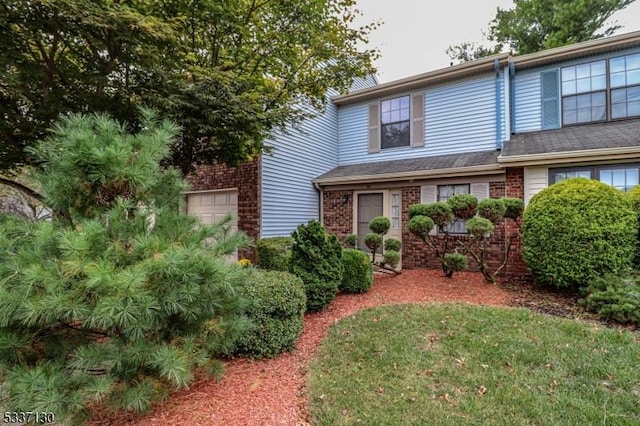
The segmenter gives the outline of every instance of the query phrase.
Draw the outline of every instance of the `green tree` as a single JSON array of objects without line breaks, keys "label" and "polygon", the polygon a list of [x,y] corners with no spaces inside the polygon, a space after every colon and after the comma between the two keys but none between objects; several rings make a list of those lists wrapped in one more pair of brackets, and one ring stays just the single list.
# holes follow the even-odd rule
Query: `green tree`
[{"label": "green tree", "polygon": [[605,28],[605,24],[613,14],[631,4],[635,0],[514,0],[515,6],[511,9],[498,8],[494,19],[490,22],[488,32],[484,37],[493,45],[489,47],[467,42],[448,47],[447,52],[451,59],[461,62],[491,55],[506,50],[514,54],[525,54],[611,35],[622,27],[615,23]]},{"label": "green tree", "polygon": [[186,172],[195,164],[219,161],[235,165],[265,151],[264,140],[290,124],[295,125],[315,110],[300,105],[322,108],[328,88],[345,91],[355,78],[371,74],[376,51],[359,48],[376,24],[353,29],[351,24],[359,13],[355,8],[355,0],[213,0],[207,1],[173,0],[108,1],[80,0],[7,0],[0,3],[0,111],[3,117],[0,127],[3,148],[0,152],[0,172],[35,162],[35,157],[26,154],[25,148],[45,136],[53,120],[63,113],[108,112],[113,118],[132,120],[139,105],[152,106],[178,123],[184,129],[173,146],[169,162]]},{"label": "green tree", "polygon": [[195,368],[213,374],[221,371],[215,356],[232,348],[238,333],[246,329],[245,304],[236,291],[247,271],[223,259],[247,240],[240,234],[229,235],[229,221],[210,226],[199,224],[194,217],[180,214],[178,203],[185,184],[177,171],[160,168],[159,161],[169,154],[170,145],[180,130],[170,122],[158,122],[152,113],[143,111],[140,133],[128,133],[125,126],[103,115],[69,117],[54,126],[51,137],[31,151],[42,167],[37,176],[49,203],[58,212],[51,221],[32,222],[8,215],[0,220],[0,373],[11,411],[53,411],[59,421],[80,422],[86,415],[88,405],[105,404],[117,409],[144,411],[153,401],[166,396],[171,389],[190,386]]}]

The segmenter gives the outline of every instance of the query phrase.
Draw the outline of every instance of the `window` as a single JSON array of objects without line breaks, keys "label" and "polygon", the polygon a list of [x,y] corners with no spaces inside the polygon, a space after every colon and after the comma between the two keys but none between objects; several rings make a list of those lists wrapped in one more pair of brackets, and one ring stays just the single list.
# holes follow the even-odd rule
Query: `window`
[{"label": "window", "polygon": [[[561,91],[562,123],[566,125],[594,122],[640,116],[640,53],[628,55],[571,66],[560,68]],[[556,81],[557,77],[551,70],[542,74],[542,91],[543,123],[550,123],[544,128],[553,128],[553,96],[557,89]]]},{"label": "window", "polygon": [[[455,195],[470,194],[470,184],[456,184],[454,185],[437,185],[437,193],[438,201],[446,201],[450,198]],[[466,226],[466,222],[458,220],[451,224],[449,231],[451,233],[463,234],[467,233]]]},{"label": "window", "polygon": [[623,165],[611,165],[573,168],[553,169],[549,169],[549,180],[550,184],[557,183],[570,178],[579,177],[584,177],[598,180],[626,192],[640,184],[640,165],[636,164],[625,164]]},{"label": "window", "polygon": [[410,146],[410,95],[409,95],[380,102],[381,149]]},{"label": "window", "polygon": [[400,229],[400,194],[391,194],[391,229]]}]

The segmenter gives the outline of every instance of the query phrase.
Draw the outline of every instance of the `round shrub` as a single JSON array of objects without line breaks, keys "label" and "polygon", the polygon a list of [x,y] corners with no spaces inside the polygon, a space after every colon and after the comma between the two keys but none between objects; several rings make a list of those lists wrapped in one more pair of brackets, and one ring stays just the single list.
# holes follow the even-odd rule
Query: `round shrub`
[{"label": "round shrub", "polygon": [[505,210],[504,217],[509,218],[515,220],[521,217],[523,213],[524,209],[524,201],[519,198],[503,197],[502,200],[505,206]]},{"label": "round shrub", "polygon": [[350,234],[346,236],[345,241],[348,248],[356,248],[358,243],[356,234]]},{"label": "round shrub", "polygon": [[474,238],[479,239],[483,238],[494,230],[494,226],[492,222],[488,219],[481,217],[475,217],[467,221],[467,230]]},{"label": "round shrub", "polygon": [[458,253],[448,253],[444,255],[444,259],[446,267],[451,274],[464,270],[468,267],[468,261],[466,256],[462,254]]},{"label": "round shrub", "polygon": [[552,185],[534,196],[524,213],[523,236],[523,255],[536,281],[561,288],[574,286],[584,287],[597,278],[611,272],[615,273],[629,267],[632,261],[636,243],[637,219],[629,198],[619,190],[597,181],[584,178],[574,178]]},{"label": "round shrub", "polygon": [[409,206],[408,211],[408,215],[409,219],[411,219],[418,216],[428,216],[427,213],[430,210],[426,207],[429,205],[425,204],[414,204]]},{"label": "round shrub", "polygon": [[363,293],[369,290],[373,282],[373,273],[371,263],[368,255],[360,250],[352,249],[344,249],[342,256],[342,263],[344,267],[344,272],[342,280],[338,289],[344,293]]},{"label": "round shrub", "polygon": [[247,315],[255,325],[250,331],[242,334],[236,343],[236,353],[256,357],[273,357],[279,354],[293,349],[303,329],[303,318],[306,300],[304,285],[300,278],[292,274],[281,271],[267,271],[255,270],[248,278],[244,285],[240,287],[242,295],[248,299],[250,303]]},{"label": "round shrub", "polygon": [[400,254],[398,251],[392,250],[388,250],[384,252],[383,257],[383,262],[388,265],[392,268],[396,268],[400,261]]},{"label": "round shrub", "polygon": [[256,247],[258,266],[262,269],[268,270],[289,271],[289,266],[291,254],[291,248],[293,244],[293,238],[289,237],[274,237],[270,238],[265,238],[258,240]]},{"label": "round shrub", "polygon": [[450,205],[446,202],[435,202],[437,203],[426,204],[426,216],[430,217],[438,227],[444,227],[448,225],[452,222],[454,218],[452,210]]},{"label": "round shrub", "polygon": [[474,195],[466,194],[460,194],[453,196],[447,200],[452,212],[455,217],[465,220],[472,218],[476,215],[478,204],[478,199]]},{"label": "round shrub", "polygon": [[371,250],[374,251],[381,247],[383,243],[383,236],[377,233],[370,233],[366,235],[365,234],[364,242],[367,247]]},{"label": "round shrub", "polygon": [[399,251],[401,248],[402,244],[400,240],[392,238],[389,238],[384,241],[384,247],[385,251],[390,250],[395,251]]},{"label": "round shrub", "polygon": [[389,219],[383,216],[379,216],[372,219],[369,223],[369,227],[371,231],[377,234],[383,235],[387,233],[390,227],[390,223]]},{"label": "round shrub", "polygon": [[487,219],[494,224],[496,224],[502,220],[506,212],[506,206],[503,200],[501,199],[488,198],[481,201],[478,206],[478,215],[483,218]]},{"label": "round shrub", "polygon": [[430,217],[419,215],[411,218],[408,224],[408,228],[409,232],[423,240],[426,240],[430,231],[434,228],[434,221]]}]

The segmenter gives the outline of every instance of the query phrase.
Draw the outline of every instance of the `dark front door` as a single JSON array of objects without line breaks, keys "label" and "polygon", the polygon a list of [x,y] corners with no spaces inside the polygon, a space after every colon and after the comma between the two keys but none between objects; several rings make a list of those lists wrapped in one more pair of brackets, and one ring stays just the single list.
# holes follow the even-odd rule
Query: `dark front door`
[{"label": "dark front door", "polygon": [[358,247],[366,251],[370,250],[365,246],[364,241],[365,235],[371,232],[368,225],[371,220],[375,217],[383,215],[383,193],[373,193],[369,194],[358,194],[358,201],[357,224]]}]

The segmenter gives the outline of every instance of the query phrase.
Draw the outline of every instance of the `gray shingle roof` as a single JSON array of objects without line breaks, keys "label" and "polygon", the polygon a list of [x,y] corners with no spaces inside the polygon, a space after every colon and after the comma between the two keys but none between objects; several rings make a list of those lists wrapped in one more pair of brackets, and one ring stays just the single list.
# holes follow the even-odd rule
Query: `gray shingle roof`
[{"label": "gray shingle roof", "polygon": [[454,154],[398,160],[394,160],[339,166],[319,176],[315,180],[319,181],[326,179],[346,178],[356,176],[373,176],[378,175],[383,176],[389,174],[408,172],[429,171],[479,166],[489,166],[498,164],[497,158],[499,154],[497,150],[479,152]]},{"label": "gray shingle roof", "polygon": [[600,123],[566,127],[556,130],[538,131],[513,135],[510,141],[505,141],[500,159],[507,159],[511,156],[516,156],[547,153],[556,153],[611,148],[640,146],[640,119]]}]

